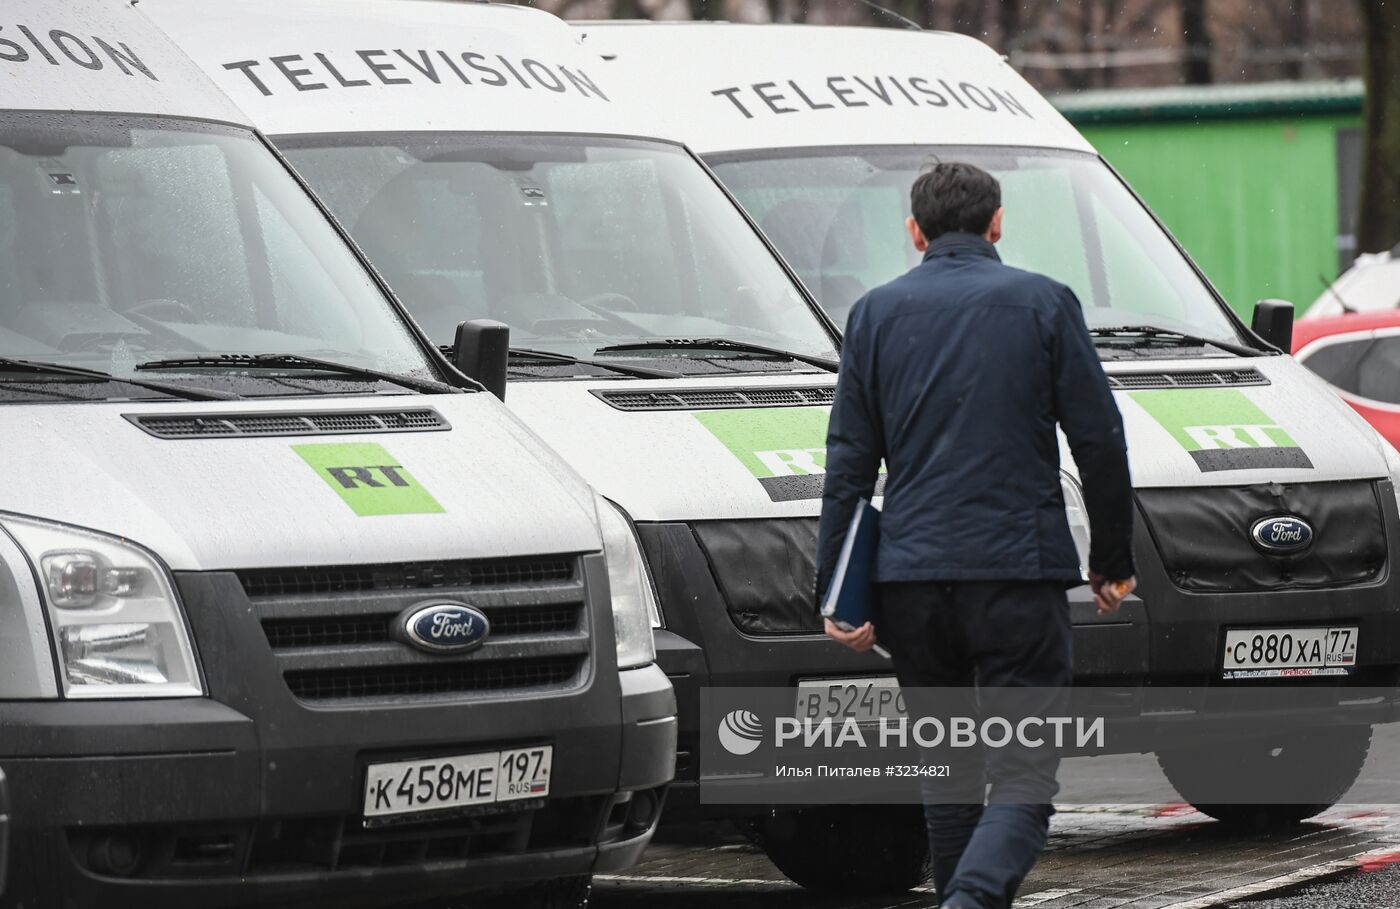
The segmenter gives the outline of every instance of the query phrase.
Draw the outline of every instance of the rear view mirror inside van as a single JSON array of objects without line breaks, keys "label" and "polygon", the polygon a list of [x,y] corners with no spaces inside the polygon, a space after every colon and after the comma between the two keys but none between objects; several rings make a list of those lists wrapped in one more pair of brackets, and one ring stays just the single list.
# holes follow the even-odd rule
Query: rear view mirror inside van
[{"label": "rear view mirror inside van", "polygon": [[506,324],[495,320],[480,319],[461,322],[457,328],[453,354],[454,363],[462,373],[479,382],[490,392],[504,401],[506,387],[510,330]]}]

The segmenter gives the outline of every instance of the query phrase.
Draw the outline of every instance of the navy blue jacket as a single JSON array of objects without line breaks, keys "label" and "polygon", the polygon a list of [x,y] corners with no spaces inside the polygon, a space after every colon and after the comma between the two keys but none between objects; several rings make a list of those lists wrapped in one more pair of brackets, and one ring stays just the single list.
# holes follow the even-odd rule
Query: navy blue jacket
[{"label": "navy blue jacket", "polygon": [[1121,419],[1074,292],[1054,280],[1002,264],[992,244],[977,236],[955,232],[937,238],[916,268],[858,300],[848,320],[828,434],[825,487],[819,534],[818,596],[827,588],[855,503],[873,495],[882,459],[887,468],[876,576],[878,582],[1004,580],[1081,581],[1081,569],[1064,510],[1056,425],[1062,427],[1081,475],[1091,531],[1090,568],[1116,581],[1134,574],[1131,551],[1133,500]]}]

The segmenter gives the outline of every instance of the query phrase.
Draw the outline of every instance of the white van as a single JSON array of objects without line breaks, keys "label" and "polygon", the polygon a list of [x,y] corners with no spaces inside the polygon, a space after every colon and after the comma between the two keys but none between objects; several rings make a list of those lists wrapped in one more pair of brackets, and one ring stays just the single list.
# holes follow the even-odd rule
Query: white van
[{"label": "white van", "polygon": [[[1074,605],[1077,684],[1166,687],[1295,684],[1392,687],[1400,676],[1400,579],[1395,562],[1398,455],[1321,381],[1289,357],[1293,309],[1277,301],[1260,302],[1252,330],[1242,325],[1162,226],[1083,138],[992,49],[970,37],[944,33],[845,27],[598,23],[585,25],[586,45],[609,60],[608,80],[646,87],[657,115],[673,114],[680,136],[706,159],[838,322],[863,293],[918,263],[904,231],[910,186],[935,161],[962,160],[990,170],[1001,182],[1006,212],[1000,254],[1008,264],[1043,272],[1071,286],[1081,301],[1124,419],[1138,504],[1136,538],[1141,598],[1112,620],[1097,620],[1083,600]],[[1286,766],[1295,774],[1336,781],[1338,797],[1357,775],[1366,754],[1371,715],[1339,708],[1331,716],[1345,731],[1320,732],[1299,710],[1296,736],[1239,747],[1218,771],[1228,781]],[[1239,806],[1199,806],[1221,820],[1293,821],[1321,810],[1325,805]],[[1157,752],[1177,786],[1184,768],[1167,740]],[[1299,644],[1325,636],[1339,644],[1300,660]],[[1310,736],[1333,743],[1331,751],[1308,748]],[[1147,705],[1163,715],[1192,705]]]},{"label": "white van", "polygon": [[417,333],[341,234],[238,109],[130,3],[77,0],[7,0],[0,36],[0,431],[8,458],[0,511],[0,762],[8,783],[9,874],[0,906],[129,906],[398,905],[408,890],[425,899],[527,888],[547,905],[576,905],[593,871],[625,868],[649,842],[674,757],[674,694],[654,660],[647,613],[651,594],[637,545],[621,515],[524,426]]},{"label": "white van", "polygon": [[[823,637],[813,605],[815,536],[828,412],[835,380],[836,332],[709,173],[645,111],[626,102],[627,86],[578,46],[578,34],[556,17],[518,6],[382,0],[248,0],[233,18],[218,0],[143,0],[142,5],[255,119],[344,224],[432,339],[447,345],[463,319],[496,319],[512,328],[507,405],[634,521],[658,591],[657,659],[677,686],[681,723],[676,784],[668,794],[668,819],[711,800],[698,752],[701,686],[779,686],[822,705],[849,678],[864,689],[890,674],[888,662],[872,654],[856,655]],[[906,887],[921,882],[925,857],[922,815],[916,806],[854,807],[758,816],[750,827],[786,873],[815,888]],[[858,855],[853,876],[823,860],[820,846],[835,829]],[[706,811],[755,813],[759,809],[707,804]]]}]

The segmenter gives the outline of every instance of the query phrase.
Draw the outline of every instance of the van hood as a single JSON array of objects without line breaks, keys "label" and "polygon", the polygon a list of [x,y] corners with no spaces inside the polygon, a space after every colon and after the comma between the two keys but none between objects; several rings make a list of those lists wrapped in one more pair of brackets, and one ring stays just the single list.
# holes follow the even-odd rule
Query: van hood
[{"label": "van hood", "polygon": [[[270,401],[119,403],[71,405],[11,405],[0,408],[0,437],[16,440],[25,457],[10,461],[0,511],[46,519],[124,537],[151,549],[174,570],[212,570],[421,561],[590,552],[601,548],[592,494],[585,483],[487,393],[463,395],[407,396]],[[435,410],[449,429],[213,438],[158,437],[137,424],[140,417],[172,418],[193,415],[219,420],[239,415],[391,413],[407,409]]]},{"label": "van hood", "polygon": [[[777,397],[829,401],[834,375],[678,380],[522,381],[511,385],[506,403],[605,496],[619,503],[639,522],[815,516],[819,513],[829,405],[763,406]],[[1248,359],[1178,360],[1106,365],[1119,384],[1137,385],[1154,375],[1158,384],[1202,382],[1202,386],[1116,390],[1115,395],[1126,426],[1134,484],[1139,488],[1244,485],[1262,482],[1313,482],[1386,476],[1385,460],[1374,432],[1317,379],[1287,356]],[[1222,371],[1254,370],[1250,384],[1222,385]],[[1066,472],[1077,472],[1066,449],[1061,454]]]},{"label": "van hood", "polygon": [[[1384,477],[1388,475],[1381,439],[1325,382],[1288,355],[1242,359],[1159,361],[1149,366],[1114,364],[1108,372],[1124,386],[1138,384],[1133,375],[1147,372],[1166,375],[1184,387],[1120,390],[1115,395],[1127,429],[1134,482],[1138,487],[1244,485],[1263,482],[1300,483]],[[1195,378],[1199,372],[1211,378]]]}]

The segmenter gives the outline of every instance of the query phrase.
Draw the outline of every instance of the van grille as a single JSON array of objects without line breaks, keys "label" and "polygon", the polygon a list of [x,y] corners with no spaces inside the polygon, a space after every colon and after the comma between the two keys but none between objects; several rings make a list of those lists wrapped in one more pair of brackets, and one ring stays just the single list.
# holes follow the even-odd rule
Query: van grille
[{"label": "van grille", "polygon": [[[1384,573],[1389,557],[1383,503],[1390,494],[1389,484],[1380,487],[1372,480],[1290,484],[1273,482],[1242,486],[1138,489],[1136,497],[1168,576],[1177,587],[1194,592],[1268,591],[1303,588],[1337,588],[1344,585],[1372,583]],[[1313,544],[1294,555],[1273,555],[1260,551],[1251,540],[1252,527],[1260,518],[1292,514],[1310,523],[1314,533]]]},{"label": "van grille", "polygon": [[1259,370],[1252,368],[1208,371],[1142,372],[1108,372],[1109,387],[1125,390],[1258,386],[1269,385],[1270,381]]},{"label": "van grille", "polygon": [[[582,562],[577,557],[551,556],[534,558],[247,570],[237,573],[291,694],[307,704],[328,704],[473,696],[510,691],[570,690],[584,683],[591,654],[591,627]],[[490,625],[490,633],[482,646],[463,654],[429,654],[404,642],[394,633],[404,611],[431,602],[462,602],[482,610]]]},{"label": "van grille", "polygon": [[672,411],[687,410],[830,405],[834,400],[834,388],[827,386],[794,388],[777,388],[771,387],[745,388],[671,389],[660,391],[624,391],[594,390],[593,394],[616,409],[627,411]]},{"label": "van grille", "polygon": [[577,677],[584,661],[582,656],[504,661],[489,661],[380,668],[370,671],[360,669],[346,670],[329,669],[286,673],[285,679],[294,696],[308,702],[354,699],[377,699],[509,690],[537,690],[559,688]]},{"label": "van grille", "polygon": [[415,408],[399,411],[292,413],[145,415],[125,415],[130,422],[157,438],[169,439],[325,435],[330,434],[444,431],[452,427],[439,413],[429,408]]},{"label": "van grille", "polygon": [[457,587],[473,587],[512,584],[536,584],[573,580],[576,568],[575,560],[562,558],[469,560],[417,563],[262,569],[239,572],[246,593],[251,597],[302,595],[370,591],[392,591]]},{"label": "van grille", "polygon": [[[269,619],[262,622],[263,629],[273,650],[308,647],[387,643],[392,640],[391,629],[399,612],[380,612],[361,616],[322,616],[304,619]],[[581,603],[562,608],[487,610],[492,639],[514,636],[577,631],[582,617]]]}]

